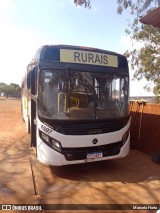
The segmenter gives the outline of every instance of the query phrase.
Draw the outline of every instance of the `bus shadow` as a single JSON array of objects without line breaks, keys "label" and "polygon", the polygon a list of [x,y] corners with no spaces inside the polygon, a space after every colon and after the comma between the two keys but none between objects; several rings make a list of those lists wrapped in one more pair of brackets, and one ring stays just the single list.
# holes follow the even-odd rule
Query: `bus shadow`
[{"label": "bus shadow", "polygon": [[[61,167],[56,167],[50,166],[51,171],[53,175],[55,175],[60,178],[65,179],[76,181],[91,182],[114,182],[131,183],[147,181],[153,180],[160,178],[159,167],[159,165],[153,163],[151,160],[150,156],[148,156],[136,150],[131,150],[130,154],[126,157],[121,159],[117,159],[105,161],[95,162],[84,164],[73,165],[69,165]],[[148,168],[150,169],[145,169]]]}]

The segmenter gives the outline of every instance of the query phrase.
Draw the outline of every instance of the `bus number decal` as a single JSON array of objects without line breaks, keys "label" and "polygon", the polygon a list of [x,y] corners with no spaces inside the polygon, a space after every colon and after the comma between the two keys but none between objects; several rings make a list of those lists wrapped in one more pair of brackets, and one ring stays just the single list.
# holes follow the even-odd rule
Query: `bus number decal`
[{"label": "bus number decal", "polygon": [[43,125],[41,125],[41,128],[45,133],[50,134],[52,131],[53,130]]}]

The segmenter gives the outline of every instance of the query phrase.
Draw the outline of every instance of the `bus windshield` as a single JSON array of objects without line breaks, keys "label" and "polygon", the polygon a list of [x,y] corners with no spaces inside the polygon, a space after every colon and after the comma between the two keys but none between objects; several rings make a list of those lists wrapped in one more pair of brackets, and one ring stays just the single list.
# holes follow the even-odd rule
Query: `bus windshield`
[{"label": "bus windshield", "polygon": [[64,70],[41,70],[39,77],[38,99],[39,111],[39,115],[46,118],[60,120],[77,120],[84,119],[82,120],[95,119],[109,119],[120,118],[128,115],[128,88],[129,80],[128,76],[115,74],[109,74],[105,72],[87,72]]}]

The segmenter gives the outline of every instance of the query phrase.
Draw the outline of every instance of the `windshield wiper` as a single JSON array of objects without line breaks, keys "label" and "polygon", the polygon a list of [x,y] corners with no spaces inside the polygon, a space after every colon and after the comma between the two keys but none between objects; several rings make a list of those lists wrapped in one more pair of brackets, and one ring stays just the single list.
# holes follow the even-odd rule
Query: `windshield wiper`
[{"label": "windshield wiper", "polygon": [[96,109],[97,105],[96,100],[96,94],[95,90],[96,92],[95,87],[95,76],[93,73],[93,104],[94,102],[93,108],[94,106],[93,111],[93,118],[96,119]]}]

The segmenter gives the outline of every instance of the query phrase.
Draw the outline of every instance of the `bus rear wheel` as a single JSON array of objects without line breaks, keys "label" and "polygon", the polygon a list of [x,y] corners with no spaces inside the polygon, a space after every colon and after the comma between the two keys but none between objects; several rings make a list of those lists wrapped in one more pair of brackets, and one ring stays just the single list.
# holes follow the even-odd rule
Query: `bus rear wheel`
[{"label": "bus rear wheel", "polygon": [[31,133],[30,126],[30,119],[28,117],[27,122],[27,133],[30,134]]}]

